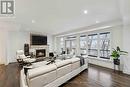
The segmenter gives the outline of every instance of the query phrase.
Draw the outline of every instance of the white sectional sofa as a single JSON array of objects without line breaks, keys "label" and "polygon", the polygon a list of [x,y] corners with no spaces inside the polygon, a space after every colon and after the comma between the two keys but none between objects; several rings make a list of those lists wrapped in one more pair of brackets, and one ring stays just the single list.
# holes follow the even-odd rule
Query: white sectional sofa
[{"label": "white sectional sofa", "polygon": [[88,65],[87,58],[85,58],[85,64],[81,66],[80,63],[80,58],[74,57],[76,58],[73,58],[65,60],[59,61],[55,63],[48,65],[44,65],[43,67],[43,65],[36,68],[30,69],[28,70],[27,77],[24,73],[24,70],[21,70],[20,79],[20,87],[57,87],[61,85],[69,80],[84,70],[88,68]]}]

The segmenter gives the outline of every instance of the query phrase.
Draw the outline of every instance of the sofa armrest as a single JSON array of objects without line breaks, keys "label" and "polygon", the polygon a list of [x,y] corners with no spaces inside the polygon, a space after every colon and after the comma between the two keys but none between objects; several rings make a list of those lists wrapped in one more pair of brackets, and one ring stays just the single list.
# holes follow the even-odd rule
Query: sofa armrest
[{"label": "sofa armrest", "polygon": [[28,87],[27,82],[26,75],[24,74],[24,70],[23,68],[20,72],[20,87]]}]

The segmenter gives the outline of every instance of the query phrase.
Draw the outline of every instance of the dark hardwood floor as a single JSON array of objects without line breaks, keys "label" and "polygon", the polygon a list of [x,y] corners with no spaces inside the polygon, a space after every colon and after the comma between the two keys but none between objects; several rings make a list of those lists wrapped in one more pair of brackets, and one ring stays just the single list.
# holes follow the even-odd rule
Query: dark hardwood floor
[{"label": "dark hardwood floor", "polygon": [[[59,87],[130,87],[130,76],[128,75],[123,74],[118,72],[114,72],[113,70],[101,67],[94,65],[89,65],[89,69],[84,71],[84,72],[81,73],[77,76],[72,79],[61,86]],[[0,65],[0,87],[19,87],[19,75],[20,67],[19,69],[18,64],[14,63],[15,64],[9,64],[8,66]]]},{"label": "dark hardwood floor", "polygon": [[19,70],[20,72],[20,69],[18,65],[19,64],[14,63],[16,64],[9,64],[8,66],[0,65],[0,87],[19,87],[20,82],[19,84],[19,76],[20,78],[19,74],[20,76]]},{"label": "dark hardwood floor", "polygon": [[62,85],[62,87],[130,87],[130,76],[124,74],[120,72],[115,72],[111,69],[106,68],[94,65],[90,64],[92,65],[89,65],[89,69],[84,71],[85,72],[80,73],[78,76],[71,80],[66,83],[67,84]]}]

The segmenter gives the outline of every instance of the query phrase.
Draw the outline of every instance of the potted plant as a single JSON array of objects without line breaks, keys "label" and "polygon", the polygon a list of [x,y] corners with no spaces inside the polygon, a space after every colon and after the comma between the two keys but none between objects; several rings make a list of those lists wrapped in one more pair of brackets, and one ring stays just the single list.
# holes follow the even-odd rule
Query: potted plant
[{"label": "potted plant", "polygon": [[118,45],[116,49],[113,48],[112,55],[111,56],[113,59],[114,64],[116,65],[120,65],[120,59],[119,59],[121,55],[125,55],[129,53],[125,51],[121,51],[119,46]]}]

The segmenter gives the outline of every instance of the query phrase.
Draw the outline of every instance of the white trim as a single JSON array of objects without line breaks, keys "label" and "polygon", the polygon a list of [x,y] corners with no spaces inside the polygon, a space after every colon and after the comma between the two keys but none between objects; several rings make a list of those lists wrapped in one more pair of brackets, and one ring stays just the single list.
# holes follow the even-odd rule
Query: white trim
[{"label": "white trim", "polygon": [[[93,25],[88,26],[80,27],[76,29],[71,30],[69,31],[56,34],[53,35],[56,37],[61,37],[71,35],[75,35],[81,33],[89,32],[97,30],[100,30],[112,27],[123,25],[123,23],[121,19],[115,19],[117,20],[113,20],[101,23]],[[102,25],[103,25],[103,26],[102,27]]]},{"label": "white trim", "polygon": [[100,56],[100,40],[101,40],[99,35],[101,34],[97,33],[98,37],[97,35],[97,45],[98,55],[98,59]]},{"label": "white trim", "polygon": [[114,26],[106,26],[102,27],[96,28],[90,30],[86,30],[78,32],[71,33],[62,35],[55,36],[58,37],[65,37],[66,36],[79,34],[84,33],[92,32],[93,31],[106,29],[113,27]]},{"label": "white trim", "polygon": [[130,74],[130,71],[128,70],[123,70],[123,73],[128,74]]},{"label": "white trim", "polygon": [[92,57],[88,56],[87,58],[89,59],[93,59],[101,61],[108,62],[112,63],[114,61],[110,60],[97,57]]}]

